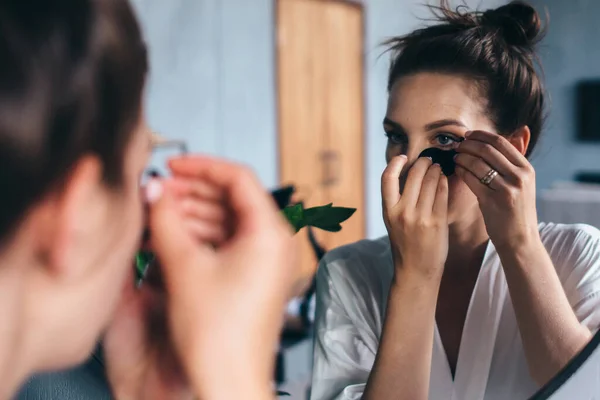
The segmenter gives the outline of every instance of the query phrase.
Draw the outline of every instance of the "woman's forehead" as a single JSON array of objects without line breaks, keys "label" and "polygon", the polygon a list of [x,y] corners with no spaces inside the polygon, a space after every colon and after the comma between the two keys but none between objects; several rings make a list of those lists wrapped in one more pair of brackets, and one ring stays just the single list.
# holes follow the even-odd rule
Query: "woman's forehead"
[{"label": "woman's forehead", "polygon": [[484,117],[483,108],[483,102],[474,82],[456,75],[433,73],[420,73],[414,75],[403,77],[394,84],[390,93],[388,104],[387,117],[401,124],[405,124],[409,121],[423,125],[435,120],[450,119],[462,120],[466,123],[472,123]]}]

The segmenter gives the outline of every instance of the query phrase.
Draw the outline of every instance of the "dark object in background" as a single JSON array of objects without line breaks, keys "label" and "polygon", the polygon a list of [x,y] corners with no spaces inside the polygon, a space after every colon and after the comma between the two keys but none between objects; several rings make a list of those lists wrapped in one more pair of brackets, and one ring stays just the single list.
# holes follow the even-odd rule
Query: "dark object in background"
[{"label": "dark object in background", "polygon": [[455,171],[455,165],[454,156],[458,153],[454,150],[444,150],[437,148],[428,148],[423,151],[418,157],[430,157],[433,163],[437,163],[441,166],[443,174],[447,176],[451,176]]},{"label": "dark object in background", "polygon": [[592,81],[582,81],[577,84],[576,91],[577,133],[576,140],[586,142],[600,142],[600,80],[594,80]]},{"label": "dark object in background", "polygon": [[600,184],[600,172],[589,172],[581,171],[583,172],[578,172],[575,177],[575,182],[594,184]]},{"label": "dark object in background", "polygon": [[287,186],[276,189],[271,192],[272,197],[276,201],[277,205],[280,210],[291,204],[291,199],[295,191],[295,187],[292,185]]}]

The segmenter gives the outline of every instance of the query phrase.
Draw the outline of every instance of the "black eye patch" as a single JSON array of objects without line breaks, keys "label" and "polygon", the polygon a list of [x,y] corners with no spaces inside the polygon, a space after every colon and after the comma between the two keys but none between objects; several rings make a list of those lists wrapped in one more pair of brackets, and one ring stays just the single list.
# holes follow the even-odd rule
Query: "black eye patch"
[{"label": "black eye patch", "polygon": [[419,157],[430,157],[433,163],[438,163],[441,167],[443,173],[447,176],[454,174],[455,170],[455,164],[454,157],[458,152],[454,150],[444,150],[437,148],[428,148],[420,153]]}]

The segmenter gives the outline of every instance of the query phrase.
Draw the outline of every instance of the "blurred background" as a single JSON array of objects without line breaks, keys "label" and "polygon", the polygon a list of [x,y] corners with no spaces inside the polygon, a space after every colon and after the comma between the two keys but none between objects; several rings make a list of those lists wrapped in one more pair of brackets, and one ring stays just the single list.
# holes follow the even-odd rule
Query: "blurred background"
[{"label": "blurred background", "polygon": [[[315,232],[318,244],[325,250],[363,238],[376,238],[386,233],[381,216],[379,180],[384,166],[385,139],[381,122],[385,113],[388,59],[380,45],[386,38],[406,33],[424,24],[423,18],[429,16],[421,0],[133,0],[150,48],[151,70],[146,98],[148,117],[153,129],[170,139],[186,140],[190,151],[213,154],[250,165],[267,188],[274,189],[289,184],[297,186],[296,200],[311,206],[330,203],[359,209],[339,234]],[[532,4],[550,15],[549,31],[539,50],[550,101],[545,131],[532,160],[537,172],[538,206],[541,220],[557,222],[584,222],[600,227],[600,113],[595,112],[600,104],[600,25],[597,21],[600,2],[593,0],[532,0]],[[310,373],[311,330],[304,330],[282,346],[277,380],[296,398],[304,398]],[[304,262],[317,263],[318,254],[305,236],[300,234]],[[483,10],[506,3],[499,0],[470,0],[467,5]]]}]

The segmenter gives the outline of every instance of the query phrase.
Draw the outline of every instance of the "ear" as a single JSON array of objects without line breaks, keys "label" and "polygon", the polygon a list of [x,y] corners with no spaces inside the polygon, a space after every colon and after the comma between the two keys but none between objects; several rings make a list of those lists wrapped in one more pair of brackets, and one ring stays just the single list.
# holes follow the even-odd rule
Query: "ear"
[{"label": "ear", "polygon": [[94,209],[101,195],[100,190],[102,183],[102,166],[97,157],[87,156],[82,158],[72,167],[72,171],[62,185],[58,186],[54,192],[50,193],[37,210],[35,229],[39,232],[37,245],[38,253],[43,258],[42,263],[49,273],[55,276],[68,277],[79,275],[86,267],[85,263],[80,263],[73,255],[77,252],[76,248],[81,240],[82,232],[86,231],[86,225],[91,219]]},{"label": "ear", "polygon": [[527,126],[523,126],[515,131],[513,134],[508,137],[508,139],[513,145],[521,154],[525,155],[528,148],[530,142],[531,134],[530,130]]}]

